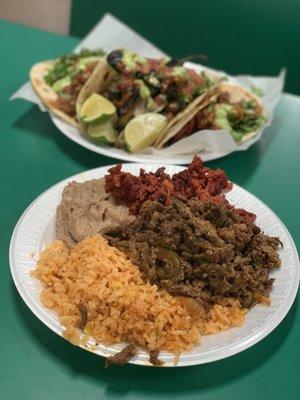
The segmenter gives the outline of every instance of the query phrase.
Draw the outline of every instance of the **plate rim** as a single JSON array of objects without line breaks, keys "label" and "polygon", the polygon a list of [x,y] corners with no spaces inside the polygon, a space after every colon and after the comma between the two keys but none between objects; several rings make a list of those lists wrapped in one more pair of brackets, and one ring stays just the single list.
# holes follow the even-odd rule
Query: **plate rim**
[{"label": "plate rim", "polygon": [[[295,243],[289,231],[285,225],[272,209],[261,200],[250,192],[238,185],[234,183],[237,188],[243,192],[253,197],[255,201],[264,206],[268,210],[281,226],[288,241],[295,258],[294,272],[292,282],[283,304],[284,304],[283,312],[279,315],[274,314],[271,318],[268,324],[263,331],[260,329],[254,333],[252,337],[236,345],[234,349],[226,350],[226,354],[218,353],[208,359],[200,360],[187,360],[182,364],[173,365],[168,363],[163,367],[181,367],[197,365],[213,362],[230,357],[251,347],[263,339],[268,335],[283,321],[293,304],[297,294],[300,276],[299,257]],[[56,329],[37,312],[31,306],[31,301],[26,297],[26,293],[22,284],[18,281],[16,273],[13,267],[14,263],[14,253],[16,237],[20,227],[29,210],[43,197],[49,192],[53,191],[57,187],[61,186],[77,178],[86,174],[91,174],[99,171],[99,175],[105,174],[107,170],[116,164],[111,165],[107,165],[80,172],[64,179],[56,183],[44,191],[39,195],[28,205],[20,216],[12,232],[9,249],[9,257],[10,271],[16,288],[22,299],[33,314],[45,325],[53,332],[66,340]],[[154,167],[155,163],[123,163],[122,165],[130,166],[134,165],[138,168],[142,167],[146,169]],[[145,360],[133,359],[129,363],[137,365],[154,367],[150,364],[145,362]],[[89,351],[99,356],[105,357],[105,355],[89,349],[86,346],[80,345],[82,349]],[[185,168],[181,166],[166,164],[166,168]]]},{"label": "plate rim", "polygon": [[[226,151],[218,153],[197,152],[194,154],[188,154],[168,155],[159,157],[152,154],[141,154],[137,153],[133,154],[124,151],[124,154],[115,154],[113,150],[116,148],[105,145],[105,148],[102,144],[97,145],[92,141],[88,140],[81,132],[78,137],[72,134],[71,132],[62,130],[60,124],[66,124],[64,121],[50,112],[50,118],[55,127],[59,130],[60,133],[78,145],[96,154],[103,155],[109,158],[113,158],[132,163],[143,163],[147,164],[151,162],[154,164],[164,164],[169,166],[186,165],[191,162],[192,159],[195,154],[201,157],[205,163],[207,162],[219,159],[235,152],[236,151]],[[174,157],[179,159],[178,164],[173,164],[173,159]],[[70,129],[76,129],[72,125]]]}]

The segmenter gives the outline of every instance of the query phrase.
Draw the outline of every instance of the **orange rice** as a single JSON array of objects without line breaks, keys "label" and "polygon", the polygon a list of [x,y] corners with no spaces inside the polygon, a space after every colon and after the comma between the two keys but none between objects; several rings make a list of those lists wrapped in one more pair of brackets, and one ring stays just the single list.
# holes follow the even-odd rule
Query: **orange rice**
[{"label": "orange rice", "polygon": [[62,241],[54,241],[41,255],[33,275],[41,281],[44,287],[41,294],[41,300],[44,306],[56,311],[65,330],[64,335],[75,344],[79,344],[82,333],[78,328],[81,321],[81,314],[78,307],[83,304],[87,311],[88,321],[84,330],[86,334],[91,336],[97,341],[107,345],[122,342],[134,343],[148,350],[156,349],[169,351],[178,354],[185,350],[191,349],[200,339],[201,334],[214,333],[235,326],[241,326],[244,321],[244,312],[237,301],[229,300],[226,306],[216,305],[206,314],[200,308],[198,313],[192,313],[188,304],[181,298],[175,298],[164,291],[159,291],[156,285],[151,285],[143,281],[137,267],[119,250],[110,246],[104,238],[99,236],[85,239],[70,250]]}]

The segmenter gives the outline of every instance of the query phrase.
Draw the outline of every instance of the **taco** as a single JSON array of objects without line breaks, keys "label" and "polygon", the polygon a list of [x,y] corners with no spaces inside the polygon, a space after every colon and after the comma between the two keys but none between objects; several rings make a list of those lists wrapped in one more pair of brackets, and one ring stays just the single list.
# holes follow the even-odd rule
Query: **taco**
[{"label": "taco", "polygon": [[216,130],[223,129],[229,131],[235,141],[240,144],[253,137],[257,134],[266,120],[260,99],[254,94],[239,86],[224,82],[217,85],[204,97],[199,105],[170,129],[164,137],[157,141],[156,146],[160,148],[168,146],[196,132],[206,129]]},{"label": "taco", "polygon": [[77,127],[78,123],[76,117],[76,104],[77,98],[81,90],[93,72],[96,66],[103,57],[104,53],[100,50],[94,51],[84,49],[78,54],[73,53],[62,56],[55,60],[51,60],[38,63],[33,66],[30,71],[30,80],[35,91],[47,108],[62,119],[72,125]]},{"label": "taco", "polygon": [[152,144],[166,134],[169,129],[198,105],[205,94],[221,77],[203,72],[199,74],[194,70],[186,68],[178,61],[165,58],[157,59],[151,59],[140,56],[128,50],[119,49],[113,51],[106,57],[105,61],[99,64],[94,71],[91,78],[82,90],[77,103],[77,116],[85,133],[95,139],[106,143],[123,145],[129,150],[133,152],[139,151]]}]

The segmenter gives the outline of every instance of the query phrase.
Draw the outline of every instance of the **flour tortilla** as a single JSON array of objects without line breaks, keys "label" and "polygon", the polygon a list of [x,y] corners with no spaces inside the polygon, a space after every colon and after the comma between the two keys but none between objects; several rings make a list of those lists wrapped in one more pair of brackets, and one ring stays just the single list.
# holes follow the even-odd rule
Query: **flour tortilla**
[{"label": "flour tortilla", "polygon": [[[162,134],[155,144],[156,148],[160,149],[171,139],[189,122],[196,116],[199,111],[206,107],[209,103],[214,102],[221,93],[230,93],[230,99],[229,104],[237,103],[243,101],[254,100],[256,104],[260,111],[261,115],[264,115],[262,103],[258,97],[244,88],[240,86],[230,84],[230,83],[223,82],[216,85],[197,102],[197,105],[186,110],[187,112],[174,124],[167,131],[163,137]],[[259,129],[255,131],[245,134],[239,144],[243,143],[256,135],[259,131]]]},{"label": "flour tortilla", "polygon": [[168,125],[166,129],[161,133],[154,145],[155,148],[161,149],[164,145],[166,143],[178,133],[200,110],[208,104],[208,100],[205,102],[205,94],[200,97],[198,101],[189,105],[184,111],[180,113],[180,118],[177,118],[173,124]]}]

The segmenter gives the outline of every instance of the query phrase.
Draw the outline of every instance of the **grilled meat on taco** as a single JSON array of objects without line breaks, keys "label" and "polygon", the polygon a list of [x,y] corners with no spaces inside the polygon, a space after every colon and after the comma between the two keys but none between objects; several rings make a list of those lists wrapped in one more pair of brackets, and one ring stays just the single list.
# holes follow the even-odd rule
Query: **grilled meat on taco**
[{"label": "grilled meat on taco", "polygon": [[[127,125],[136,117],[147,113],[148,121],[155,122],[151,129],[146,129],[142,135],[150,135],[151,141],[147,140],[143,143],[150,145],[176,122],[189,107],[195,107],[199,102],[201,97],[221,78],[203,73],[199,74],[193,70],[184,67],[178,62],[164,58],[158,59],[151,59],[140,56],[128,50],[120,49],[112,52],[106,57],[106,65],[97,66],[89,83],[89,89],[85,88],[79,100],[79,117],[84,124],[83,128],[88,133],[92,129],[92,137],[103,141],[103,125],[99,124],[99,120],[107,122],[107,118],[103,118],[101,111],[102,104],[106,104],[103,98],[110,101],[116,111],[112,115],[110,125],[116,132],[116,137],[121,133],[128,149],[141,149],[141,145],[136,146],[128,142],[128,137],[133,138],[131,126],[127,135]],[[99,130],[98,138],[94,122],[98,122]],[[160,118],[156,118],[155,113],[164,116],[164,121]],[[102,97],[93,97],[93,102],[89,98],[96,93]],[[159,126],[155,126],[157,121],[161,122]],[[107,80],[104,86],[102,78]],[[88,106],[83,104],[88,100]],[[89,128],[91,123],[94,128]],[[97,106],[99,111],[95,113]],[[107,136],[104,141],[108,141]],[[152,134],[155,129],[155,135]]]},{"label": "grilled meat on taco", "polygon": [[173,128],[158,144],[159,148],[170,145],[198,131],[206,129],[216,130],[225,129],[230,132],[233,138],[237,143],[241,143],[255,136],[265,121],[265,118],[262,105],[258,97],[239,86],[232,85],[228,83],[220,83],[210,92],[204,97],[202,103],[188,116]]},{"label": "grilled meat on taco", "polygon": [[182,67],[184,66],[171,64],[168,59],[148,59],[137,55],[127,50],[116,50],[109,54],[107,58],[108,62],[118,73],[108,85],[103,95],[113,102],[117,108],[119,119],[118,123],[122,129],[131,116],[138,110],[139,114],[143,111],[162,113],[170,120],[201,94],[205,92],[210,85],[210,81],[203,76],[198,74],[193,70]]},{"label": "grilled meat on taco", "polygon": [[33,88],[46,106],[54,113],[70,124],[78,126],[76,119],[76,104],[77,98],[81,90],[91,75],[99,61],[104,54],[101,50],[93,51],[85,49],[77,54],[73,53],[62,56],[59,59],[41,62],[34,65],[30,71],[30,77]]}]

